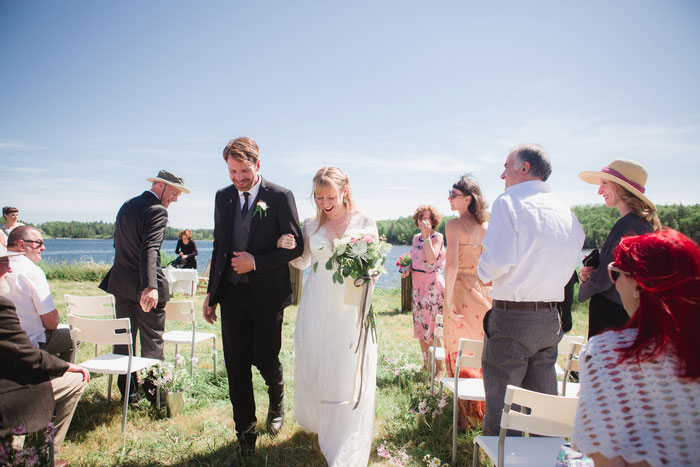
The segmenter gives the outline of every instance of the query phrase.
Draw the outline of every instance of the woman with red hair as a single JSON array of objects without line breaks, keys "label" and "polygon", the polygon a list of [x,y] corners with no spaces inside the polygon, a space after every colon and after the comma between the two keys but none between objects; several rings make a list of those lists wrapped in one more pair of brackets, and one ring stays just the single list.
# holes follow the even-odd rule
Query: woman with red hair
[{"label": "woman with red hair", "polygon": [[615,283],[625,309],[632,317],[622,329],[605,332],[592,338],[579,355],[581,385],[573,441],[577,448],[594,459],[595,465],[696,465],[700,456],[700,303],[700,249],[691,239],[670,228],[649,234],[622,238],[614,253],[614,262],[608,265],[610,280]]}]

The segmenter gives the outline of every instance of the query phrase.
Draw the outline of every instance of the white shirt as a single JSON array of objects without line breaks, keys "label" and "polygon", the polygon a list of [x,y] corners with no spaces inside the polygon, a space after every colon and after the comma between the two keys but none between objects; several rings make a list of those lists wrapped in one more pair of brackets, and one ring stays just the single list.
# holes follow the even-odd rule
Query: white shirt
[{"label": "white shirt", "polygon": [[564,205],[551,191],[550,185],[541,181],[527,181],[509,187],[494,201],[487,231],[482,242],[485,249],[480,259],[477,270],[479,278],[485,283],[494,281],[490,296],[494,299],[512,301],[539,301],[558,302],[564,300],[564,287],[570,279],[579,257],[586,236],[579,222],[568,206]]},{"label": "white shirt", "polygon": [[40,317],[56,309],[54,301],[49,289],[48,281],[43,271],[25,255],[9,257],[12,272],[7,275],[7,281],[10,287],[10,292],[5,296],[15,305],[22,329],[26,332],[32,344],[38,347],[38,344],[46,342],[45,329]]},{"label": "white shirt", "polygon": [[[255,199],[258,195],[260,189],[261,183],[261,176],[257,175],[258,179],[256,183],[252,186],[250,190],[247,191],[250,195],[248,199],[248,209],[249,211]],[[238,189],[240,207],[242,210],[245,201],[244,192],[239,190]]]}]

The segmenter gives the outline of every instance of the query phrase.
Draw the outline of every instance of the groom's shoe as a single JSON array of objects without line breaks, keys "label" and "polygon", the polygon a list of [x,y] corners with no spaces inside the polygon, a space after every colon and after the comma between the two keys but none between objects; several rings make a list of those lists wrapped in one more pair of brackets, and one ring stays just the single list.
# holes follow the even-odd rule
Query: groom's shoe
[{"label": "groom's shoe", "polygon": [[266,429],[270,436],[276,436],[281,430],[283,426],[284,420],[284,409],[280,406],[279,410],[272,410],[268,411],[266,423]]}]

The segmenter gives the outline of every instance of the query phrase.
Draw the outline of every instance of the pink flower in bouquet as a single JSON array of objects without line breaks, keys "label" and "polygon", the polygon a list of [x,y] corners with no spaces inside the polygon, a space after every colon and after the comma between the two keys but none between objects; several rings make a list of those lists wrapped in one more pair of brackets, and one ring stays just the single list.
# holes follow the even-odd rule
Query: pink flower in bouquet
[{"label": "pink flower in bouquet", "polygon": [[365,235],[362,239],[365,243],[372,243],[374,241],[373,237],[369,235]]}]

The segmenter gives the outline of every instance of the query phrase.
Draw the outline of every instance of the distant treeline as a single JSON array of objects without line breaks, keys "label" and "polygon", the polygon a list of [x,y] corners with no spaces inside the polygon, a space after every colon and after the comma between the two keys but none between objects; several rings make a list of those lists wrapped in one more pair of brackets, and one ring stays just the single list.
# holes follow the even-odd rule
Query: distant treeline
[{"label": "distant treeline", "polygon": [[[584,205],[571,208],[581,223],[586,234],[586,240],[583,248],[595,248],[601,246],[608,234],[619,217],[619,211],[615,208],[609,208],[599,205]],[[679,231],[699,242],[700,242],[700,204],[686,205],[657,205],[661,224]],[[410,244],[414,235],[419,232],[411,217],[402,217],[398,219],[378,221],[377,224],[380,235],[386,236],[388,242],[394,244]],[[445,223],[453,217],[444,219],[437,229],[444,234]]]},{"label": "distant treeline", "polygon": [[[85,238],[95,238],[108,239],[113,238],[114,232],[114,224],[102,222],[80,222],[74,221],[68,222],[54,221],[38,224],[36,227],[40,229],[47,237],[60,238],[72,238],[76,239]],[[213,239],[213,229],[191,229],[194,240],[209,240]],[[165,240],[176,240],[180,230],[172,227],[166,227],[165,236]]]},{"label": "distant treeline", "polygon": [[[586,234],[585,248],[595,248],[601,246],[614,224],[619,218],[619,213],[617,209],[598,205],[584,205],[571,208],[581,223]],[[674,205],[657,205],[657,212],[662,226],[670,227],[694,239],[696,242],[700,242],[700,204],[686,206],[672,204]]]},{"label": "distant treeline", "polygon": [[[571,208],[582,224],[586,235],[585,248],[593,248],[601,246],[619,215],[617,209],[598,205],[584,205]],[[56,222],[41,223],[36,226],[48,237],[61,238],[113,238],[114,224],[102,222]],[[686,205],[657,205],[661,225],[676,229],[700,243],[700,204]],[[376,222],[380,235],[384,235],[389,243],[400,245],[406,245],[411,243],[413,236],[420,231],[413,223],[412,217],[407,216],[391,220],[381,220]],[[213,229],[192,229],[194,240],[213,240]],[[176,240],[179,230],[171,227],[167,227],[165,236],[166,240]],[[445,231],[445,223],[454,217],[446,217],[437,228],[443,235]]]}]

